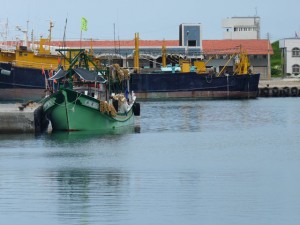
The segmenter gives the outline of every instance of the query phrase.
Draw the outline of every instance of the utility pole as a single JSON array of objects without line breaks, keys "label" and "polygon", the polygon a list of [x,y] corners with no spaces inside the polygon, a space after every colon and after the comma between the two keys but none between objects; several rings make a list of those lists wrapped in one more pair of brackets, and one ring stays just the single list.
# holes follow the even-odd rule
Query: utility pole
[{"label": "utility pole", "polygon": [[270,80],[271,80],[271,69],[270,54],[270,33],[267,33],[268,45],[268,49],[267,64],[268,64],[267,67],[267,79]]},{"label": "utility pole", "polygon": [[114,36],[114,53],[117,54],[116,45],[115,31],[115,23],[113,24]]}]

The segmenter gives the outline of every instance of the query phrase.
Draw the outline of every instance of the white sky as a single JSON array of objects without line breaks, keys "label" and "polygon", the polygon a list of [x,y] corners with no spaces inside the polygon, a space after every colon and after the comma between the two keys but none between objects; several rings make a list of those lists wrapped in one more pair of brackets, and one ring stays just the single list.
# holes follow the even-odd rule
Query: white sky
[{"label": "white sky", "polygon": [[294,37],[296,32],[300,33],[300,15],[299,11],[300,5],[300,0],[286,0],[281,2],[272,0],[253,0],[249,1],[237,0],[207,0],[203,1],[199,0],[151,0],[147,1],[141,0],[72,0],[5,0],[5,5],[2,2],[0,18],[1,23],[0,32],[3,32],[3,23],[8,19],[9,29],[9,37],[15,39],[16,35],[23,38],[22,33],[14,31],[17,24],[26,29],[29,20],[29,36],[33,28],[35,38],[38,39],[41,34],[46,38],[48,35],[49,21],[52,20],[55,26],[53,30],[52,38],[58,40],[63,38],[66,17],[68,20],[66,34],[67,40],[76,40],[80,39],[80,33],[81,17],[85,17],[88,21],[88,31],[83,33],[83,39],[89,38],[104,40],[113,40],[115,35],[115,39],[125,40],[134,39],[134,32],[139,32],[140,38],[144,40],[159,40],[166,39],[175,40],[179,38],[178,30],[181,23],[202,23],[202,36],[204,40],[223,39],[223,30],[221,26],[221,20],[228,17],[241,16],[254,16],[257,14],[261,19],[261,39],[267,38],[267,33],[270,33],[271,41],[275,41],[283,38]]}]

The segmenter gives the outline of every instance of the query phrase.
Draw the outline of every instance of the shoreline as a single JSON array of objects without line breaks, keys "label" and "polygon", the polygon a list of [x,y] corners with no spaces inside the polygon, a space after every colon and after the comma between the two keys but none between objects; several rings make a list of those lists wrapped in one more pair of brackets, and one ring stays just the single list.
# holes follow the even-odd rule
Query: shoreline
[{"label": "shoreline", "polygon": [[300,88],[300,78],[273,78],[270,80],[260,80],[259,83],[259,88],[263,88],[267,87],[271,88],[276,87],[280,88],[287,87],[295,87]]}]

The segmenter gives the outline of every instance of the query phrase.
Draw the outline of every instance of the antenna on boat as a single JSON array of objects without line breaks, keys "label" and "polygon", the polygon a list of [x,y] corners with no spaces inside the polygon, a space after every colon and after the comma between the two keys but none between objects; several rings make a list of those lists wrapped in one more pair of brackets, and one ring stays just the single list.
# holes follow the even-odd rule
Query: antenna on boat
[{"label": "antenna on boat", "polygon": [[27,21],[27,30],[23,30],[21,26],[17,25],[16,27],[17,31],[19,31],[23,33],[24,35],[24,42],[23,46],[26,46],[27,48],[28,40],[28,25],[29,21]]},{"label": "antenna on boat", "polygon": [[31,35],[31,48],[34,52],[35,48],[34,39],[34,33],[32,28]]},{"label": "antenna on boat", "polygon": [[115,23],[113,24],[114,34],[114,45],[115,55],[117,52],[116,48],[116,44],[115,31]]},{"label": "antenna on boat", "polygon": [[52,33],[52,29],[54,26],[52,20],[50,20],[49,34],[48,41],[49,39],[49,48],[51,44]]},{"label": "antenna on boat", "polygon": [[8,40],[7,42],[8,34],[8,19],[6,19],[6,22],[4,24],[3,29],[2,27],[3,31],[0,31],[1,36],[3,39],[3,43],[5,46],[7,50],[8,46]]},{"label": "antenna on boat", "polygon": [[64,28],[63,41],[63,46],[61,47],[65,48],[66,46],[66,35],[67,21],[67,17],[66,19]]}]

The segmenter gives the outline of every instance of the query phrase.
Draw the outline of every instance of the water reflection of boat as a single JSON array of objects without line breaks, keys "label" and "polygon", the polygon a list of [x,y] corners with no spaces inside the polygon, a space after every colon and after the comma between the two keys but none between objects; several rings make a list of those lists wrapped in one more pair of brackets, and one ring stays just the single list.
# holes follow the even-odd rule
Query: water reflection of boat
[{"label": "water reflection of boat", "polygon": [[49,133],[49,138],[55,140],[55,142],[61,143],[65,142],[69,144],[75,143],[74,144],[82,143],[83,140],[96,140],[99,138],[105,138],[105,140],[111,140],[109,139],[115,140],[116,136],[121,137],[121,136],[125,136],[129,134],[139,133],[140,131],[140,127],[138,126],[129,126],[127,127],[121,127],[113,129],[102,130],[90,131],[85,131],[67,132],[61,131],[53,132]]}]

